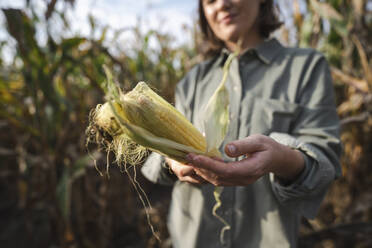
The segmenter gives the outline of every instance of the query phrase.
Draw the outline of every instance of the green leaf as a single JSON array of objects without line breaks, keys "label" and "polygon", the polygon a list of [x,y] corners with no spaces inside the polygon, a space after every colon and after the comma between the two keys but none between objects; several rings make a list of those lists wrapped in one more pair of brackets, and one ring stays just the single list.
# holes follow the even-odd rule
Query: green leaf
[{"label": "green leaf", "polygon": [[57,197],[60,209],[61,209],[62,214],[65,219],[68,219],[70,210],[70,201],[71,187],[69,171],[68,169],[65,169],[61,178],[58,183],[56,191],[57,193]]},{"label": "green leaf", "polygon": [[347,37],[349,33],[347,26],[347,23],[344,21],[340,21],[332,19],[330,21],[332,27],[339,35],[343,37]]},{"label": "green leaf", "polygon": [[65,51],[69,51],[77,47],[81,44],[87,40],[85,38],[75,37],[73,38],[64,39],[61,44],[61,48]]},{"label": "green leaf", "polygon": [[98,41],[98,43],[102,44],[105,39],[106,39],[107,31],[109,30],[109,26],[105,26],[102,31],[102,33]]},{"label": "green leaf", "polygon": [[113,76],[110,69],[105,65],[103,65],[103,68],[106,75],[106,85],[105,85],[101,88],[104,90],[106,97],[110,98],[106,100],[110,100],[114,99],[118,101],[120,100],[120,93],[121,91],[119,85],[114,81]]},{"label": "green leaf", "polygon": [[73,164],[71,169],[67,168],[64,169],[62,176],[59,181],[56,189],[58,202],[63,216],[66,220],[68,219],[70,214],[71,192],[72,183],[79,177],[83,175],[84,175],[86,166],[91,159],[90,155],[86,155],[80,158]]}]

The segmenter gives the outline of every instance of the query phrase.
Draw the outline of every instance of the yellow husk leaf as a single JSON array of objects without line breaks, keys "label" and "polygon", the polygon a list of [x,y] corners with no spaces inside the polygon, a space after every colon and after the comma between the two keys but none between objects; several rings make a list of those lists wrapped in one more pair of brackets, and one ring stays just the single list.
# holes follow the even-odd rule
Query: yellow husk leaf
[{"label": "yellow husk leaf", "polygon": [[215,148],[220,146],[224,139],[228,130],[229,122],[229,94],[227,89],[225,85],[228,75],[230,65],[232,61],[237,55],[237,52],[229,55],[224,65],[223,72],[223,77],[221,83],[208,102],[204,111],[205,115],[204,124],[205,133],[207,142],[207,152]]}]

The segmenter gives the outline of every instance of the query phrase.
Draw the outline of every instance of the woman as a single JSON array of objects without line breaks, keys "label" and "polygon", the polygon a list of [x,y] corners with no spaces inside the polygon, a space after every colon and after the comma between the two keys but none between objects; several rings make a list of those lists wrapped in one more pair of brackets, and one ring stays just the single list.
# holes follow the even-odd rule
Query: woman
[{"label": "woman", "polygon": [[[168,225],[174,247],[296,247],[300,217],[314,218],[328,186],[334,178],[340,175],[339,157],[341,149],[338,135],[339,125],[334,103],[332,84],[327,62],[322,55],[312,49],[285,48],[276,39],[268,39],[270,33],[280,26],[275,14],[272,0],[199,0],[199,9],[201,29],[210,46],[209,52],[212,58],[194,67],[178,85],[176,93],[176,107],[202,131],[203,110],[208,100],[216,89],[222,77],[222,66],[228,54],[239,48],[242,52],[231,64],[227,86],[230,97],[230,121],[229,130],[220,151],[225,151],[223,161],[194,154],[187,155],[188,165],[181,164],[154,153],[149,157],[142,170],[145,176],[153,182],[174,184],[171,207]],[[226,186],[221,196],[222,204],[217,212],[232,228],[224,233],[222,243],[219,234],[224,225],[211,213],[215,202],[213,192],[215,185]]]}]

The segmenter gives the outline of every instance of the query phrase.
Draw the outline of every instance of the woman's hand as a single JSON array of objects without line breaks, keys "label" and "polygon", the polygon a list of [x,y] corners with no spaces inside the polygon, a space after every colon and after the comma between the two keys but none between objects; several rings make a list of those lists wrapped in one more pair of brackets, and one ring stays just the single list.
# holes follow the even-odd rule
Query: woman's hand
[{"label": "woman's hand", "polygon": [[226,154],[231,157],[237,157],[245,155],[247,157],[237,162],[226,162],[200,155],[188,154],[186,158],[190,164],[188,168],[190,171],[194,170],[200,177],[217,186],[242,186],[251,184],[267,173],[271,172],[281,179],[288,181],[294,180],[302,171],[304,167],[304,159],[301,152],[292,149],[279,143],[268,137],[263,135],[253,135],[244,139],[232,142],[226,145],[225,150]]},{"label": "woman's hand", "polygon": [[181,181],[188,182],[194,184],[201,184],[206,183],[206,181],[195,173],[194,167],[193,167],[189,165],[180,163],[174,160],[167,158],[165,160],[169,167],[178,178]]}]

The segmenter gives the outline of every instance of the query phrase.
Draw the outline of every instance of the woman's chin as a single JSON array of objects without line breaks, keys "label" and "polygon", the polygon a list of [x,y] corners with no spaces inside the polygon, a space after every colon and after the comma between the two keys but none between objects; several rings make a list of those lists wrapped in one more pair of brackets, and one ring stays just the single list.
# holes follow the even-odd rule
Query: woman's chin
[{"label": "woman's chin", "polygon": [[224,31],[220,33],[219,37],[222,41],[227,42],[237,42],[241,36],[242,37],[244,35],[243,32],[239,32],[239,29],[235,26],[227,26],[222,30]]},{"label": "woman's chin", "polygon": [[229,44],[234,43],[238,43],[239,39],[241,36],[238,34],[231,34],[233,35],[225,36],[223,40],[225,44],[231,43]]}]

